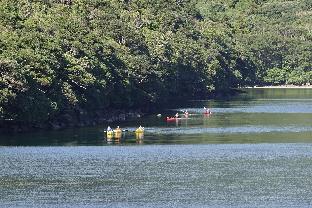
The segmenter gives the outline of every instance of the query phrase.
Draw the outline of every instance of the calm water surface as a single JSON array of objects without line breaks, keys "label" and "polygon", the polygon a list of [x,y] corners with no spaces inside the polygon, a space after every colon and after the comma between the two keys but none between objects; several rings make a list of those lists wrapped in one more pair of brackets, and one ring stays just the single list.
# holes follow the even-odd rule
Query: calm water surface
[{"label": "calm water surface", "polygon": [[[191,113],[189,118],[166,124],[163,118],[158,118],[154,115],[136,121],[118,124],[129,131],[120,138],[106,139],[103,133],[104,126],[94,128],[72,129],[64,131],[17,135],[0,135],[0,207],[312,207],[312,89],[248,89],[246,93],[229,100],[207,100],[190,102],[180,108],[168,110],[163,116],[170,115],[187,110]],[[132,132],[140,123],[147,128],[143,138],[136,137]],[[208,117],[202,116],[203,106],[210,107],[214,113]]]}]

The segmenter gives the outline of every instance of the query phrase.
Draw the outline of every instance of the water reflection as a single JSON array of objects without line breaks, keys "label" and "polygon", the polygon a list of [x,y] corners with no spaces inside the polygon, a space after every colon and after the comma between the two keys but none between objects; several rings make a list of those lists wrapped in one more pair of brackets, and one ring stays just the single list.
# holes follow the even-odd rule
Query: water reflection
[{"label": "water reflection", "polygon": [[144,134],[145,133],[141,132],[139,133],[135,133],[136,143],[139,144],[143,144]]},{"label": "water reflection", "polygon": [[178,127],[184,126],[182,127],[188,127],[188,123],[189,119],[191,119],[188,115],[187,117],[176,119],[173,121],[168,122],[168,121],[166,122],[167,126],[171,126],[175,125],[173,126]]},{"label": "water reflection", "polygon": [[144,138],[144,133],[135,133],[136,140],[143,140]]},{"label": "water reflection", "polygon": [[122,137],[117,137],[115,138],[114,139],[114,143],[116,144],[120,144],[121,138]]},{"label": "water reflection", "polygon": [[[304,90],[303,94],[298,91],[284,90],[280,92],[276,91],[267,93],[260,89],[259,95],[256,90],[252,90],[232,100],[223,100],[195,101],[182,108],[175,109],[162,112],[161,118],[158,114],[140,118],[135,121],[111,124],[110,125],[120,125],[124,131],[119,133],[105,134],[103,136],[104,125],[96,127],[84,128],[76,128],[59,131],[51,131],[10,135],[0,135],[0,146],[68,146],[120,144],[142,144],[144,139],[144,144],[169,144],[182,143],[187,144],[210,143],[224,143],[267,142],[298,142],[303,141],[308,142],[312,142],[312,89],[308,90]],[[187,111],[189,113],[187,117],[180,113],[180,119],[174,120],[170,122],[166,122],[166,116],[171,116],[177,112]],[[139,124],[145,127],[145,135],[136,135],[134,132]],[[203,114],[203,106],[208,106],[212,110],[213,114]]]},{"label": "water reflection", "polygon": [[123,146],[117,147],[20,147],[14,148],[2,147],[0,153],[0,207],[86,207],[90,208],[101,207],[241,207],[311,207],[312,183],[311,144],[233,144],[219,145],[147,145],[143,147],[135,147]]}]

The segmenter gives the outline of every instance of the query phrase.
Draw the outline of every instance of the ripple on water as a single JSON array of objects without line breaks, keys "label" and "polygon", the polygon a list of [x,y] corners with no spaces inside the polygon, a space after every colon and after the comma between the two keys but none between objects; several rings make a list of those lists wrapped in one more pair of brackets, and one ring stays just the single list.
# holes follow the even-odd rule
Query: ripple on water
[{"label": "ripple on water", "polygon": [[0,206],[5,207],[101,207],[105,205],[115,207],[234,207],[281,207],[286,206],[307,207],[311,204],[312,166],[312,157],[311,144],[235,144],[219,145],[168,145],[85,147],[36,147],[0,148]]},{"label": "ripple on water", "polygon": [[206,128],[200,127],[189,127],[187,128],[183,127],[179,127],[157,128],[146,128],[146,131],[152,134],[162,134],[166,135],[175,134],[201,134],[206,133],[219,134],[230,133],[228,134],[243,133],[257,133],[278,132],[307,132],[311,131],[312,133],[312,127],[310,126],[298,126],[294,125],[290,126],[259,126],[251,125],[249,126],[225,127],[204,127]]},{"label": "ripple on water", "polygon": [[[312,113],[311,101],[310,99],[298,100],[294,101],[285,99],[286,100],[257,100],[250,102],[231,102],[227,105],[222,106],[219,105],[211,107],[212,113]],[[203,108],[180,108],[178,109],[173,109],[173,111],[181,111],[181,112],[186,110],[190,113],[194,113],[199,114],[203,113]]]}]

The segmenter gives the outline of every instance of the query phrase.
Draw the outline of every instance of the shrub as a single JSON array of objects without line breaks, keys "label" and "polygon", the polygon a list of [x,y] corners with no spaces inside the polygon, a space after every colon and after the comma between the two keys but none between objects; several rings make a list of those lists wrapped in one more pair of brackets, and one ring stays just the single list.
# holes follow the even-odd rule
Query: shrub
[{"label": "shrub", "polygon": [[281,84],[285,84],[286,82],[287,73],[286,69],[283,69],[275,67],[273,68],[268,70],[266,76],[264,77],[264,81],[270,84],[276,85]]},{"label": "shrub", "polygon": [[301,85],[306,84],[308,82],[308,78],[307,76],[308,74],[302,70],[295,70],[291,72],[290,72],[288,76],[287,81],[288,84]]}]

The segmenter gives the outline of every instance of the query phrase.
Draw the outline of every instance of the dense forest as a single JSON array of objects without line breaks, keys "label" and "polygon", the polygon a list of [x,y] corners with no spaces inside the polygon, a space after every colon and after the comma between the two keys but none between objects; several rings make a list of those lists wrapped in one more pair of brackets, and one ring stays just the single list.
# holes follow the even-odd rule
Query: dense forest
[{"label": "dense forest", "polygon": [[216,92],[225,92],[232,88],[243,86],[289,84],[301,85],[312,82],[312,0],[174,0],[0,0],[0,121],[16,121],[28,123],[46,123],[55,119],[67,112],[93,112],[99,109],[140,109],[164,105],[173,100],[188,98],[202,98]]}]

